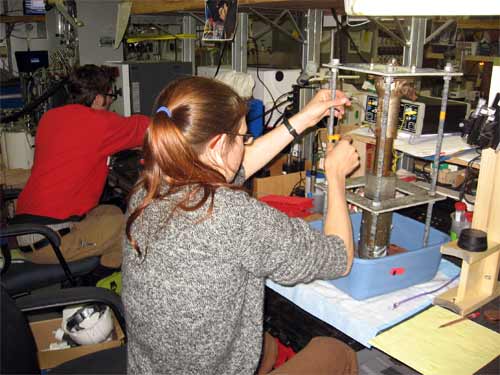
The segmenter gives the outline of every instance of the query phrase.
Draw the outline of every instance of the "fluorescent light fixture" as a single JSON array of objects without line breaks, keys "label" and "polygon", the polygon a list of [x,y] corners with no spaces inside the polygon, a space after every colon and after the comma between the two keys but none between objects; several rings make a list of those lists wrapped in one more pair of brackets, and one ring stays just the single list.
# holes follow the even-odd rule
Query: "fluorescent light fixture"
[{"label": "fluorescent light fixture", "polygon": [[500,15],[500,0],[344,0],[345,10],[346,14],[351,16],[482,16],[487,16]]}]

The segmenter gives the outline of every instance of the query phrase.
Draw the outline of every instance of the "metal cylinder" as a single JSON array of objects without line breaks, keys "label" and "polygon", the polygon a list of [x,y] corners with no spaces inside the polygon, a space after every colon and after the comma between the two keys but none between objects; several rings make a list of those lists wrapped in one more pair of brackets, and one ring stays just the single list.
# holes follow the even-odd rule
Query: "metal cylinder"
[{"label": "metal cylinder", "polygon": [[[378,96],[378,110],[376,126],[375,130],[376,142],[377,147],[375,153],[374,161],[378,160],[380,151],[383,153],[382,164],[382,170],[377,172],[377,165],[372,165],[369,170],[378,177],[391,175],[393,157],[392,156],[394,139],[397,137],[397,131],[400,126],[399,117],[401,98],[404,97],[414,98],[414,90],[413,86],[414,80],[406,78],[399,78],[393,79],[390,91],[388,109],[385,137],[381,134],[382,129],[383,111],[387,88],[383,77],[377,77],[375,84]],[[383,142],[383,147],[380,146]]]},{"label": "metal cylinder", "polygon": [[[413,79],[403,78],[377,77],[375,83],[378,96],[378,110],[376,127],[375,131],[376,141],[374,164],[368,167],[365,191],[365,197],[372,200],[374,206],[384,200],[394,198],[396,191],[396,177],[392,171],[393,153],[393,145],[399,126],[400,103],[402,96],[414,98]],[[360,242],[358,248],[358,257],[363,258],[378,258],[386,255],[390,239],[392,220],[392,213],[375,214],[365,210],[362,217]]]}]

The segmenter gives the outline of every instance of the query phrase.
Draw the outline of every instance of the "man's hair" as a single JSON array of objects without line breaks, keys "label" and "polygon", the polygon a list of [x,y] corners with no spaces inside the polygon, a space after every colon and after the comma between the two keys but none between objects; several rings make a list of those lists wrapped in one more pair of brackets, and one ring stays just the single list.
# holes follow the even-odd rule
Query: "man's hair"
[{"label": "man's hair", "polygon": [[106,66],[97,66],[92,64],[88,64],[77,68],[70,74],[68,87],[69,89],[69,102],[73,104],[80,104],[88,106],[91,106],[96,96],[100,94],[103,95],[107,94],[112,88],[114,80],[113,68]]}]

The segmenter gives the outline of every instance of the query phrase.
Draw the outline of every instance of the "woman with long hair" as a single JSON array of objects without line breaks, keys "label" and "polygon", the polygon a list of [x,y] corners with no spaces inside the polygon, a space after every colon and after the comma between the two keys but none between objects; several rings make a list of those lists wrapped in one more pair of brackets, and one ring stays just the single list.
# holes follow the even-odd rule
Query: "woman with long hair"
[{"label": "woman with long hair", "polygon": [[305,374],[328,373],[351,374],[357,371],[355,355],[347,346],[331,338],[315,338],[301,351],[278,369],[272,371],[276,352],[275,342],[263,332],[263,300],[266,277],[285,285],[339,277],[349,272],[353,256],[352,230],[345,198],[345,179],[359,164],[358,154],[348,141],[341,141],[334,147],[328,146],[325,164],[329,193],[327,213],[323,234],[313,230],[301,219],[291,218],[251,197],[240,184],[265,165],[299,134],[318,123],[334,105],[340,115],[348,101],[340,91],[333,101],[328,90],[321,90],[303,110],[254,142],[245,122],[246,104],[229,86],[207,78],[191,77],[173,82],[160,93],[144,142],[144,171],[131,197],[126,232],[123,271],[123,296],[128,328],[128,371],[132,374],[241,374],[288,373]]}]

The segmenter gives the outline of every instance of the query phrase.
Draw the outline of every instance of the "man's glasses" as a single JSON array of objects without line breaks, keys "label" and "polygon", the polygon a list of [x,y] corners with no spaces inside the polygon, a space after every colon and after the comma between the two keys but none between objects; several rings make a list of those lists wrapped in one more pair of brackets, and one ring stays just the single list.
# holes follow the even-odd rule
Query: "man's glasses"
[{"label": "man's glasses", "polygon": [[240,134],[238,133],[232,133],[228,132],[224,134],[226,134],[238,136],[242,136],[243,138],[243,144],[246,145],[251,145],[254,141],[254,135],[251,133]]},{"label": "man's glasses", "polygon": [[103,94],[101,95],[106,96],[112,98],[113,102],[114,101],[117,99],[118,95],[119,94],[113,93],[105,93],[107,94]]},{"label": "man's glasses", "polygon": [[109,97],[114,101],[119,97],[117,96],[122,96],[122,90],[120,87],[119,89],[115,86],[112,91],[112,93],[106,93],[101,95]]}]

